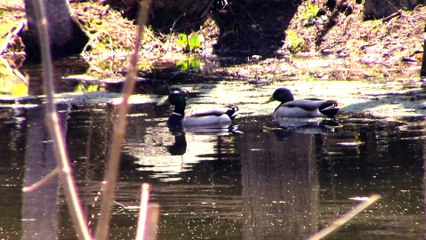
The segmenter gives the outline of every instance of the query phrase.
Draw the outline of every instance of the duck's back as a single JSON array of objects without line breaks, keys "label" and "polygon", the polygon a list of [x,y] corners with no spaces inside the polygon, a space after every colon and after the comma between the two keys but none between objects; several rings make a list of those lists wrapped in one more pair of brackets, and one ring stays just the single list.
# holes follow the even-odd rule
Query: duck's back
[{"label": "duck's back", "polygon": [[193,126],[207,126],[222,127],[227,126],[231,124],[231,121],[230,117],[226,114],[226,110],[222,109],[211,109],[207,110],[194,112],[184,119],[183,124],[190,127]]},{"label": "duck's back", "polygon": [[297,118],[324,117],[334,117],[339,109],[334,107],[337,106],[337,102],[333,100],[327,100],[312,98],[307,99],[300,99],[284,103],[283,103],[274,111],[275,117],[293,117]]},{"label": "duck's back", "polygon": [[316,108],[308,109],[296,106],[287,106],[284,104],[282,104],[275,110],[274,115],[275,118],[281,118],[285,117],[296,118],[319,117],[323,116],[319,110],[320,109]]}]

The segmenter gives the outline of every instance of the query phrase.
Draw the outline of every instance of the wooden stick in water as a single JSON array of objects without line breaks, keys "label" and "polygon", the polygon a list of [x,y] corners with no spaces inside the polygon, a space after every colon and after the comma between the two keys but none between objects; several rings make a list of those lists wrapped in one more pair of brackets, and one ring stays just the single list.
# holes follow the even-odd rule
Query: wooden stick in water
[{"label": "wooden stick in water", "polygon": [[338,219],[334,221],[331,225],[323,229],[319,232],[308,238],[310,240],[318,240],[323,238],[335,231],[357,215],[365,209],[381,198],[381,196],[377,194],[372,194],[374,195],[369,196],[367,200],[364,201],[358,205],[350,211],[346,213]]}]

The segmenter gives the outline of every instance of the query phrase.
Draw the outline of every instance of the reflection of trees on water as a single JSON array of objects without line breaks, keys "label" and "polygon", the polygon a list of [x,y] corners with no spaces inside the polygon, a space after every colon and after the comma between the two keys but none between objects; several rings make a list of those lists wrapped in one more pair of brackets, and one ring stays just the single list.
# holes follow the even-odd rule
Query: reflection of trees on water
[{"label": "reflection of trees on water", "polygon": [[17,117],[20,111],[16,111],[13,109],[2,108],[0,111],[0,116],[1,120],[0,127],[1,134],[0,141],[0,208],[0,239],[17,239],[21,236],[22,216],[21,210],[22,200],[22,184],[24,172],[24,154],[22,150],[24,148],[25,140],[25,134],[23,130],[25,129],[25,123],[22,119],[21,116]]},{"label": "reflection of trees on water", "polygon": [[[58,208],[59,196],[59,183],[57,178],[54,178],[35,191],[23,193],[22,214],[22,219],[26,219],[22,223],[23,236],[22,239],[57,239],[60,217]],[[45,127],[44,116],[44,108],[36,108],[27,112],[27,125],[25,151],[25,167],[24,186],[29,186],[38,181],[56,168],[56,161],[54,157],[51,140]],[[65,120],[66,114],[69,109],[59,115],[62,128],[66,129]],[[58,106],[63,109],[68,106]]]},{"label": "reflection of trees on water", "polygon": [[309,134],[294,133],[278,142],[276,134],[270,133],[261,138],[257,132],[246,132],[240,137],[241,148],[243,199],[243,233],[244,239],[302,239],[317,231],[318,205],[318,194],[319,186],[315,155],[314,136]]},{"label": "reflection of trees on water", "polygon": [[[426,144],[423,144],[423,160],[424,158],[423,168],[424,172],[423,173],[423,206],[424,206],[422,210],[423,210],[424,214],[423,215],[424,220],[424,224],[426,224]],[[426,124],[423,124],[423,131],[426,131]],[[425,47],[426,49],[426,45],[425,43]]]},{"label": "reflection of trees on water", "polygon": [[[163,211],[171,214],[162,220],[161,234],[183,234],[189,238],[193,234],[204,237],[212,236],[205,229],[218,230],[246,239],[304,239],[340,214],[342,210],[354,205],[348,198],[358,194],[366,194],[380,190],[389,195],[381,201],[380,215],[375,223],[380,228],[388,217],[405,228],[411,227],[423,214],[420,206],[424,199],[422,160],[424,153],[423,131],[414,136],[410,132],[396,131],[393,125],[369,125],[364,127],[359,124],[345,124],[334,132],[316,134],[285,131],[268,132],[240,124],[243,134],[232,136],[206,136],[187,133],[173,135],[167,128],[156,113],[148,112],[149,117],[130,116],[128,134],[123,154],[119,188],[117,195],[119,203],[137,201],[140,181],[149,181],[155,185],[153,189],[155,201],[161,203]],[[108,111],[100,111],[93,115],[86,109],[73,109],[67,123],[67,139],[76,167],[75,171],[83,186],[79,189],[85,202],[92,202],[100,186],[106,146],[108,142]],[[42,131],[43,119],[28,110],[26,134],[26,160],[37,155],[35,150],[45,149],[43,154],[47,155],[49,151]],[[176,177],[173,183],[164,182],[159,178],[153,178],[154,170],[148,170],[137,162],[142,157],[155,159],[176,159],[180,168],[183,159],[195,161],[185,163],[185,168],[169,178]],[[59,224],[50,226],[61,228],[69,224],[64,224],[65,206],[54,204],[50,221],[60,219]],[[30,207],[39,207],[56,200],[50,199],[42,202],[36,200]],[[321,183],[321,199],[334,204],[319,205],[319,183]],[[123,226],[127,226],[132,215],[121,216]],[[391,215],[402,207],[409,210],[397,216]],[[214,225],[208,222],[200,223],[202,219],[214,219]],[[92,149],[85,152],[86,144],[91,141]],[[359,218],[358,223],[365,224],[366,218]],[[31,205],[24,202],[24,212]],[[419,228],[415,228],[416,234],[423,225],[419,223]],[[410,221],[404,220],[406,216],[413,217]],[[345,236],[353,233],[349,228]],[[196,218],[188,213],[196,213]],[[68,230],[60,229],[60,234]],[[27,213],[23,218],[30,218]],[[43,171],[36,171],[43,175]]]},{"label": "reflection of trees on water", "polygon": [[[331,202],[335,204],[328,204],[323,208],[337,217],[342,208],[348,208],[356,204],[348,199],[359,196],[365,196],[375,193],[382,194],[382,199],[375,206],[370,209],[374,214],[364,213],[352,220],[349,224],[367,226],[372,229],[388,229],[399,228],[398,233],[405,239],[415,239],[424,234],[424,224],[419,224],[424,213],[419,207],[423,201],[424,188],[421,183],[423,176],[422,167],[424,163],[423,143],[415,135],[421,136],[425,133],[416,132],[415,128],[407,131],[390,122],[369,121],[355,124],[351,123],[344,124],[340,130],[326,138],[322,138],[322,152],[318,159],[322,201]],[[339,231],[336,239],[349,239],[349,236],[358,239],[371,237],[372,233],[367,231],[354,234],[354,228],[346,228]]]}]

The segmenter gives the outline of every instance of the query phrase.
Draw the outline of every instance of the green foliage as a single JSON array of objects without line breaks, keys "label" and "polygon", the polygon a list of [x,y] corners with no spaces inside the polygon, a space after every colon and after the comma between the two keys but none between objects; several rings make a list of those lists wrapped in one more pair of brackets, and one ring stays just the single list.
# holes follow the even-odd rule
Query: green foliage
[{"label": "green foliage", "polygon": [[28,95],[28,85],[24,83],[18,79],[2,64],[0,62],[0,94],[2,95],[15,96],[24,96]]},{"label": "green foliage", "polygon": [[302,77],[304,80],[308,82],[316,80],[315,79],[315,78],[310,71],[306,71],[304,75]]},{"label": "green foliage", "polygon": [[178,61],[176,64],[176,66],[180,68],[181,72],[186,72],[191,71],[198,72],[201,68],[201,62],[199,59],[191,58],[190,59],[183,61]]},{"label": "green foliage", "polygon": [[176,40],[176,44],[182,47],[185,52],[193,52],[201,47],[201,42],[204,41],[204,37],[200,34],[193,33],[189,35],[188,35],[184,33],[180,33],[179,36],[180,37]]},{"label": "green foliage", "polygon": [[81,93],[94,92],[99,91],[99,86],[97,85],[90,85],[81,83],[76,86],[75,92],[83,92]]},{"label": "green foliage", "polygon": [[306,6],[306,11],[301,12],[301,16],[300,17],[304,26],[310,26],[314,24],[316,19],[318,18],[317,15],[319,10],[319,6],[315,4],[308,4],[307,8]]},{"label": "green foliage", "polygon": [[20,82],[15,84],[14,84],[10,86],[9,91],[10,91],[10,95],[15,96],[27,96],[28,94],[28,85],[24,83]]},{"label": "green foliage", "polygon": [[305,44],[305,43],[304,39],[298,36],[296,30],[289,30],[287,31],[286,32],[286,44],[288,49],[293,53],[298,52],[302,49],[303,44]]},{"label": "green foliage", "polygon": [[[8,36],[8,32],[11,31],[11,30],[16,23],[9,21],[7,21],[0,24],[0,46],[3,46],[5,42],[6,41]],[[1,13],[0,15],[1,17]]]}]

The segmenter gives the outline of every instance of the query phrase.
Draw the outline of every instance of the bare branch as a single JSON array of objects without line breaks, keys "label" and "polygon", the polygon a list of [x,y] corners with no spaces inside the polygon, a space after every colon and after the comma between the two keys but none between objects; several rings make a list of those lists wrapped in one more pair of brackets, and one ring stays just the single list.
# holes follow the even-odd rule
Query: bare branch
[{"label": "bare branch", "polygon": [[138,225],[137,227],[136,240],[142,240],[144,239],[147,215],[149,198],[150,192],[150,188],[149,184],[145,183],[143,183],[141,189],[142,189],[141,194],[140,206],[139,215]]},{"label": "bare branch", "polygon": [[59,174],[60,170],[57,166],[55,169],[51,171],[51,172],[35,183],[28,187],[25,187],[21,190],[24,192],[30,192],[35,190],[39,188],[48,182]]},{"label": "bare branch", "polygon": [[126,117],[129,107],[128,100],[133,92],[136,81],[138,54],[139,56],[139,50],[141,46],[141,40],[143,39],[144,27],[147,21],[150,3],[150,0],[143,0],[141,4],[138,20],[139,25],[135,41],[135,47],[134,51],[130,57],[130,62],[128,68],[128,72],[125,85],[123,89],[121,102],[113,133],[111,147],[105,179],[105,184],[103,190],[103,196],[101,206],[100,218],[97,225],[95,237],[98,240],[106,240],[109,230],[109,224],[112,206],[114,198],[114,191],[116,186],[116,182],[120,159],[122,142],[124,138],[127,121]]},{"label": "bare branch", "polygon": [[159,213],[160,205],[156,203],[150,203],[148,206],[147,211],[147,215],[146,219],[144,232],[143,236],[144,236],[143,240],[156,240],[157,238],[157,231],[158,225]]}]

